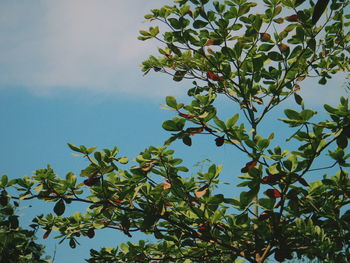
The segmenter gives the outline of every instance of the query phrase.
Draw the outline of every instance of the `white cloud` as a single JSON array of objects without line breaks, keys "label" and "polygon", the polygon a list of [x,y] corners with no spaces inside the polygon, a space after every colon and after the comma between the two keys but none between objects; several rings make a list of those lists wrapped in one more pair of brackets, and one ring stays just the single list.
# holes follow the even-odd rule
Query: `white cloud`
[{"label": "white cloud", "polygon": [[[168,93],[180,93],[182,89],[172,89],[171,86],[179,86],[167,77],[154,76],[143,78],[139,65],[148,55],[154,53],[157,42],[143,42],[137,40],[138,30],[149,26],[148,22],[143,24],[143,15],[152,9],[172,2],[161,0],[65,0],[49,1],[41,0],[35,1],[1,0],[0,5],[0,88],[13,87],[17,86],[26,88],[39,95],[51,94],[59,90],[67,89],[103,92],[107,94],[114,93],[122,93],[155,96],[163,96]],[[318,102],[326,98],[337,98],[341,90],[336,88],[328,89],[321,88],[313,89],[308,82],[303,85],[303,94],[306,100]],[[339,87],[342,83],[337,78],[332,84]]]},{"label": "white cloud", "polygon": [[150,89],[157,93],[155,85],[146,89],[140,86],[141,76],[139,65],[141,61],[155,50],[153,42],[142,42],[137,40],[138,30],[150,26],[146,24],[142,24],[143,16],[149,9],[161,6],[164,2],[157,0],[150,1],[138,0],[61,0],[57,1],[38,1],[34,3],[30,1],[1,1],[0,6],[0,48],[0,75],[0,87],[17,86],[26,87],[39,94],[46,94],[61,88],[98,90],[110,92],[149,93]]},{"label": "white cloud", "polygon": [[306,106],[312,106],[328,104],[333,105],[338,105],[339,103],[340,96],[349,97],[349,91],[344,88],[346,81],[347,74],[343,73],[339,73],[334,75],[332,79],[328,80],[327,85],[322,85],[318,84],[318,79],[309,79],[304,81],[300,83],[301,89],[300,94],[304,99]]}]

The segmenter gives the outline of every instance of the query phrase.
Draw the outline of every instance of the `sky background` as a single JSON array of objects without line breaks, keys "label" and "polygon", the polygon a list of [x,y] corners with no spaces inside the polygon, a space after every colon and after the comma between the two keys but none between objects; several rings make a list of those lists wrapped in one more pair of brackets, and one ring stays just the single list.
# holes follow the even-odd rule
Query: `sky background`
[{"label": "sky background", "polygon": [[[148,28],[150,23],[144,21],[143,17],[149,10],[171,2],[164,0],[77,0],[39,1],[0,0],[0,161],[0,174],[7,174],[12,178],[30,175],[34,170],[45,167],[49,162],[57,173],[63,176],[69,171],[79,172],[86,165],[85,161],[71,155],[71,151],[65,144],[69,142],[79,145],[94,146],[101,148],[111,148],[116,144],[123,155],[134,157],[141,151],[150,145],[161,146],[169,134],[161,129],[162,122],[172,117],[173,113],[159,109],[166,95],[176,96],[180,100],[186,100],[186,90],[192,86],[189,82],[175,83],[168,76],[154,73],[144,76],[140,69],[141,62],[151,54],[156,54],[156,42],[149,41],[143,42],[137,40],[138,30]],[[229,146],[217,148],[214,141],[204,136],[196,136],[191,147],[184,146],[180,141],[171,146],[176,150],[176,156],[186,159],[186,163],[190,168],[197,162],[207,158],[215,163],[224,164],[223,178],[235,178],[245,161]],[[84,262],[90,248],[98,249],[103,246],[115,246],[119,243],[129,241],[125,235],[108,231],[100,231],[94,240],[80,238],[81,246],[71,250],[66,243],[57,246],[55,262]],[[340,95],[349,96],[342,87],[344,75],[337,77],[326,86],[320,86],[314,81],[303,82],[301,92],[307,106],[322,112],[322,103],[336,104]],[[278,108],[265,122],[263,133],[268,134],[272,132],[283,134],[289,130],[275,119],[281,116],[282,108]],[[31,216],[51,209],[39,202],[27,203],[21,205],[31,207],[19,211],[26,223]],[[218,106],[228,118],[238,110],[223,100],[219,100]],[[53,256],[57,241],[50,236],[44,243],[47,247],[47,254]],[[238,194],[228,188],[224,192],[234,195]],[[83,208],[74,206],[65,215],[74,210]],[[287,101],[283,107],[291,106],[292,102]],[[131,240],[136,240],[143,236],[139,235]]]}]

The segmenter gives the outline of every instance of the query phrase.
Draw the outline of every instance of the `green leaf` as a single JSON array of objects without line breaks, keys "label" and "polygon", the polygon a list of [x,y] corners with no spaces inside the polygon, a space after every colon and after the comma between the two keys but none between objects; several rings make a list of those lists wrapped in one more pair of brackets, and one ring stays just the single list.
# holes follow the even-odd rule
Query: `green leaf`
[{"label": "green leaf", "polygon": [[166,104],[170,107],[176,109],[177,105],[177,103],[176,99],[172,96],[167,96],[166,99]]},{"label": "green leaf", "polygon": [[265,209],[268,210],[272,210],[274,207],[276,199],[272,198],[259,198],[259,205]]},{"label": "green leaf", "polygon": [[178,82],[182,80],[183,80],[184,76],[186,75],[186,71],[176,71],[173,77],[173,80]]},{"label": "green leaf", "polygon": [[268,53],[268,56],[271,60],[276,61],[281,61],[283,60],[283,56],[279,53],[275,51],[272,51]]},{"label": "green leaf", "polygon": [[173,52],[178,56],[182,56],[180,55],[182,54],[179,48],[173,44],[168,44],[169,49]]},{"label": "green leaf", "polygon": [[8,221],[9,219],[11,229],[17,229],[19,227],[19,223],[18,216],[16,215],[10,215]]},{"label": "green leaf", "polygon": [[75,184],[76,184],[77,178],[72,172],[68,173],[66,176],[66,180],[69,185],[69,187],[74,188]]},{"label": "green leaf", "polygon": [[324,107],[326,111],[332,114],[337,114],[338,112],[339,111],[335,108],[334,108],[327,104],[325,104]]},{"label": "green leaf", "polygon": [[299,94],[295,93],[294,93],[294,98],[296,102],[298,105],[302,105],[303,107],[304,103],[303,99]]},{"label": "green leaf", "polygon": [[243,207],[247,207],[252,201],[256,196],[258,192],[259,188],[255,188],[247,192],[243,191],[240,195],[240,201]]},{"label": "green leaf", "polygon": [[348,145],[348,139],[346,134],[345,133],[341,133],[337,138],[336,141],[339,148],[345,149]]},{"label": "green leaf", "polygon": [[169,18],[168,20],[171,26],[176,29],[181,29],[181,24],[180,26],[179,20],[178,20],[175,18]]},{"label": "green leaf", "polygon": [[78,147],[70,143],[67,143],[67,144],[71,150],[74,150],[72,151],[83,153],[81,149]]},{"label": "green leaf", "polygon": [[3,175],[1,178],[1,187],[5,188],[6,187],[8,183],[8,179],[7,175]]},{"label": "green leaf", "polygon": [[65,205],[63,199],[61,199],[57,202],[56,203],[53,210],[54,210],[54,211],[57,216],[61,216],[64,213],[65,209]]},{"label": "green leaf", "polygon": [[204,27],[209,23],[201,20],[195,20],[193,24],[193,26],[194,28],[199,29]]},{"label": "green leaf", "polygon": [[151,34],[147,31],[143,30],[139,30],[139,33],[143,36],[151,36]]},{"label": "green leaf", "polygon": [[175,122],[172,120],[168,120],[164,122],[163,123],[162,125],[163,129],[164,129],[168,131],[181,131],[181,129],[179,129],[176,123],[177,122]]},{"label": "green leaf", "polygon": [[245,212],[240,215],[236,216],[236,223],[237,225],[241,225],[248,224],[249,222],[249,218],[247,213]]},{"label": "green leaf", "polygon": [[300,5],[306,1],[307,0],[295,0],[295,7],[299,6]]},{"label": "green leaf", "polygon": [[267,51],[271,50],[274,46],[275,45],[267,44],[263,44],[261,45],[260,45],[258,50],[261,51]]},{"label": "green leaf", "polygon": [[300,114],[301,118],[306,121],[313,117],[315,114],[315,112],[311,110],[307,109],[300,112]]},{"label": "green leaf", "polygon": [[298,160],[296,155],[292,154],[291,154],[288,159],[289,160],[291,164],[290,171],[293,171],[291,172],[295,171],[298,165]]},{"label": "green leaf", "polygon": [[192,141],[190,137],[191,136],[184,136],[182,139],[183,143],[188,146],[191,146],[192,145]]},{"label": "green leaf", "polygon": [[328,4],[329,0],[318,0],[315,6],[314,6],[312,18],[312,24],[315,25],[320,18],[323,13],[325,10]]},{"label": "green leaf", "polygon": [[150,32],[153,37],[157,36],[159,32],[159,27],[157,26],[155,27],[150,27]]},{"label": "green leaf", "polygon": [[227,119],[226,124],[227,127],[230,128],[231,128],[235,125],[239,118],[239,114],[238,113],[236,114],[231,118]]},{"label": "green leaf", "polygon": [[213,119],[216,125],[223,130],[226,130],[226,126],[224,122],[219,119],[219,118],[215,116]]},{"label": "green leaf", "polygon": [[118,158],[118,162],[122,164],[127,164],[129,160],[127,157],[120,157],[122,158]]},{"label": "green leaf", "polygon": [[290,109],[286,109],[284,112],[286,116],[290,119],[295,120],[301,120],[301,118],[298,112],[295,111]]}]

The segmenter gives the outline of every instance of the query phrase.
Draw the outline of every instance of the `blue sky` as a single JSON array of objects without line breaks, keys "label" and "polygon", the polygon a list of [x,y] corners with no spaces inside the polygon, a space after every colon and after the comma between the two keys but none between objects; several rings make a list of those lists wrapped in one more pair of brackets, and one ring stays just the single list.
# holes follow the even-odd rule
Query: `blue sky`
[{"label": "blue sky", "polygon": [[[111,148],[116,144],[123,155],[133,157],[150,145],[160,146],[169,134],[162,130],[161,123],[171,117],[173,113],[159,109],[166,95],[174,95],[185,100],[186,89],[190,87],[189,83],[175,83],[167,76],[153,73],[144,77],[139,66],[143,59],[156,51],[156,42],[141,42],[136,39],[138,30],[149,26],[142,17],[151,9],[171,2],[162,0],[106,0],[102,1],[94,0],[26,1],[0,0],[0,146],[1,174],[7,174],[12,178],[31,174],[34,170],[45,167],[49,162],[57,172],[62,175],[69,171],[79,172],[86,163],[77,157],[73,157],[66,143],[71,142],[78,145],[97,146],[101,148]],[[206,158],[216,163],[224,163],[224,176],[232,179],[239,171],[243,162],[234,150],[227,146],[216,148],[214,142],[198,135],[191,148],[178,143],[173,144],[178,156],[187,160],[186,164],[190,166]],[[57,247],[56,262],[84,262],[91,247],[97,249],[102,246],[115,246],[120,242],[130,240],[119,233],[102,232],[93,240],[81,239],[82,245],[73,250],[64,244]],[[347,95],[341,87],[345,76],[338,76],[324,88],[311,81],[303,83],[301,91],[307,106],[321,110],[322,103],[336,104],[340,95]],[[265,134],[270,132],[281,133],[289,130],[275,120],[281,114],[281,108],[274,112],[266,122]],[[33,207],[19,211],[27,218],[43,211],[43,203],[22,203]],[[220,100],[219,106],[226,116],[233,115],[232,106]],[[47,253],[52,256],[56,241],[50,237],[44,242],[48,246]]]}]

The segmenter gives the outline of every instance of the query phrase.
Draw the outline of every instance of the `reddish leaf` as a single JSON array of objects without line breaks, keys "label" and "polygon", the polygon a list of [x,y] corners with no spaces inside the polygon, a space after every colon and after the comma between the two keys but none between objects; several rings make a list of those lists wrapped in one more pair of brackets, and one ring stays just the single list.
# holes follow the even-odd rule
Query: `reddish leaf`
[{"label": "reddish leaf", "polygon": [[43,236],[43,239],[46,239],[50,234],[52,230],[50,229],[46,231]]},{"label": "reddish leaf", "polygon": [[194,115],[182,113],[180,112],[178,113],[179,115],[180,116],[187,119],[191,119],[195,117]]},{"label": "reddish leaf", "polygon": [[301,89],[300,85],[296,84],[294,84],[293,90],[296,92],[301,90]]},{"label": "reddish leaf", "polygon": [[[223,41],[210,39],[208,40],[207,41],[204,46],[216,45],[220,45],[222,42]],[[212,53],[209,51],[208,49],[209,53]]]},{"label": "reddish leaf", "polygon": [[147,172],[151,171],[154,166],[155,165],[151,164],[150,165],[141,169],[142,171]]},{"label": "reddish leaf", "polygon": [[186,13],[192,17],[193,17],[193,12],[190,10],[189,9]]},{"label": "reddish leaf", "polygon": [[285,44],[279,44],[278,47],[281,52],[284,52],[289,49],[289,46]]},{"label": "reddish leaf", "polygon": [[281,197],[281,192],[279,190],[275,189],[269,189],[265,192],[268,197],[272,198],[276,198]]},{"label": "reddish leaf", "polygon": [[306,77],[305,75],[304,75],[302,76],[301,76],[296,79],[298,83],[299,82],[303,81]]},{"label": "reddish leaf", "polygon": [[284,22],[284,18],[280,17],[281,18],[277,18],[273,20],[275,22],[279,24],[283,23]]},{"label": "reddish leaf", "polygon": [[209,184],[206,184],[204,185],[197,190],[195,194],[196,197],[199,198],[206,194],[207,190],[208,190]]},{"label": "reddish leaf", "polygon": [[260,220],[264,220],[270,218],[273,214],[273,212],[268,210],[264,211],[260,214],[260,215],[258,219]]},{"label": "reddish leaf", "polygon": [[166,53],[164,53],[165,56],[169,58],[173,58],[174,56],[170,54]]},{"label": "reddish leaf", "polygon": [[225,80],[221,77],[212,72],[207,72],[207,75],[208,79],[215,81],[223,81]]},{"label": "reddish leaf", "polygon": [[254,101],[256,101],[259,105],[263,104],[263,99],[259,97],[255,96],[253,97]]},{"label": "reddish leaf", "polygon": [[203,189],[205,190],[195,192],[195,196],[198,198],[200,198],[205,195],[208,189]]},{"label": "reddish leaf", "polygon": [[164,181],[163,184],[163,190],[166,190],[171,188],[171,184],[167,181]]},{"label": "reddish leaf", "polygon": [[200,203],[200,202],[197,201],[194,197],[190,197],[190,200],[189,200],[192,205],[198,205],[199,207]]},{"label": "reddish leaf", "polygon": [[263,177],[262,179],[263,183],[270,184],[272,184],[278,182],[280,180],[280,176],[276,174],[275,175],[271,175]]},{"label": "reddish leaf", "polygon": [[98,173],[99,172],[96,172],[94,173],[90,175],[89,175],[88,179],[84,180],[84,184],[88,186],[92,186],[97,184],[99,182]]},{"label": "reddish leaf", "polygon": [[146,260],[145,259],[145,257],[143,256],[138,256],[140,257],[136,257],[133,259],[137,262]]},{"label": "reddish leaf", "polygon": [[293,15],[285,17],[285,19],[289,22],[297,22],[298,20],[298,15],[296,14]]},{"label": "reddish leaf", "polygon": [[189,128],[188,127],[187,132],[189,132],[191,136],[196,135],[194,134],[202,133],[203,131],[203,127],[198,127],[196,128]]},{"label": "reddish leaf", "polygon": [[165,202],[164,204],[167,208],[168,207],[173,205],[169,202]]},{"label": "reddish leaf", "polygon": [[209,39],[205,44],[204,46],[207,46],[214,45],[215,41],[216,40]]},{"label": "reddish leaf", "polygon": [[266,33],[260,33],[260,39],[261,41],[266,42],[270,40],[271,38],[270,34]]},{"label": "reddish leaf", "polygon": [[199,226],[199,229],[202,233],[202,231],[206,231],[210,229],[210,226],[208,222],[205,222],[205,223]]},{"label": "reddish leaf", "polygon": [[248,162],[245,167],[241,169],[241,172],[244,173],[248,172],[250,170],[255,166],[256,166],[257,162],[257,160],[253,160],[253,161]]}]

